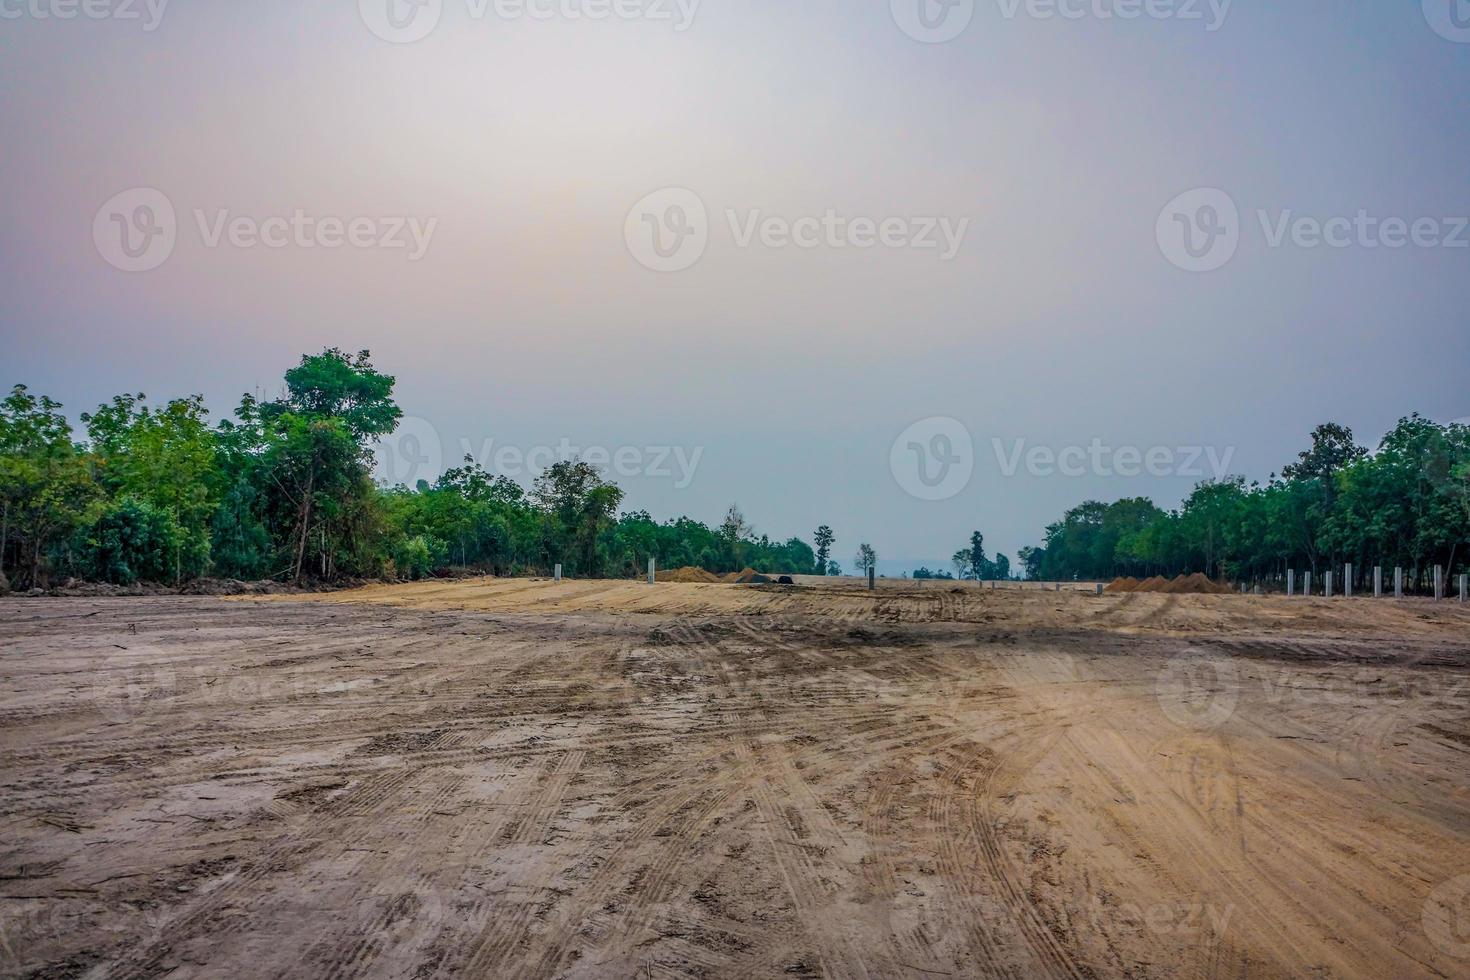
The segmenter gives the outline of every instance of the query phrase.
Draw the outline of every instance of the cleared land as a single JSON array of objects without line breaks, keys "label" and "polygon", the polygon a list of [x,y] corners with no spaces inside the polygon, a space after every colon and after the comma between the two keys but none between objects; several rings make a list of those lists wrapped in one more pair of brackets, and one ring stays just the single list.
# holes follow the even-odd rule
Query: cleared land
[{"label": "cleared land", "polygon": [[1470,612],[1450,604],[995,591],[933,583],[884,590],[491,581],[386,588],[282,601],[193,598],[0,600],[0,974],[49,977],[848,976],[1463,976],[1470,960]]}]

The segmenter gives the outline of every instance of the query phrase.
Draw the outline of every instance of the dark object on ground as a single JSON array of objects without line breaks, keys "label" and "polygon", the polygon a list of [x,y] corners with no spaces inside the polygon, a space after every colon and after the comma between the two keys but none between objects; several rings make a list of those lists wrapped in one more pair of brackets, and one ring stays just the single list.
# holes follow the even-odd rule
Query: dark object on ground
[{"label": "dark object on ground", "polygon": [[778,580],[778,584],[785,585],[794,585],[795,583],[793,577],[786,575],[781,575]]}]

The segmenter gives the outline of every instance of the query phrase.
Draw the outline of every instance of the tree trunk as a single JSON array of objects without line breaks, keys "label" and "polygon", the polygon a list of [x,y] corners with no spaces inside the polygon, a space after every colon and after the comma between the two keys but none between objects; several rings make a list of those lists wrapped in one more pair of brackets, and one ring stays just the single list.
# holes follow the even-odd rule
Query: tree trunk
[{"label": "tree trunk", "polygon": [[310,520],[312,491],[314,484],[314,471],[308,481],[306,491],[303,495],[301,510],[301,524],[300,535],[294,569],[294,580],[296,584],[300,585]]}]

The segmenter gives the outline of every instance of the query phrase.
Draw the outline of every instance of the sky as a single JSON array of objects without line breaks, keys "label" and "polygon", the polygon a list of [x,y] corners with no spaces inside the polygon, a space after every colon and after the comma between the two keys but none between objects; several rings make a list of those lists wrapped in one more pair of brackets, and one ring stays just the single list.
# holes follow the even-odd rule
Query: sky
[{"label": "sky", "polygon": [[840,561],[870,541],[888,574],[945,561],[976,529],[1011,558],[1075,503],[1142,495],[1173,508],[1199,480],[1233,473],[1262,481],[1296,456],[1318,422],[1346,423],[1369,445],[1411,411],[1445,422],[1470,416],[1470,2],[1466,0],[803,0],[335,0],[307,5],[283,0],[0,0],[0,384],[25,383],[79,414],[125,390],[160,400],[199,392],[224,417],[244,393],[278,394],[283,372],[308,351],[365,349],[395,378],[405,427],[380,453],[380,475],[413,481],[471,455],[525,483],[556,452],[602,460],[635,509],[714,522],[736,501],[757,530],[782,539],[831,525]]}]

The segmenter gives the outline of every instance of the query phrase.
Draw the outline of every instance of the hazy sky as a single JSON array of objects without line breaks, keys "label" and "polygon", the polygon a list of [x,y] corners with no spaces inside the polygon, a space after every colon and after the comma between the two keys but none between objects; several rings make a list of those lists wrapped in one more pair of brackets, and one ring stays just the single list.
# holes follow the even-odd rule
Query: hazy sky
[{"label": "hazy sky", "polygon": [[476,453],[564,446],[622,448],[629,507],[714,521],[736,500],[759,530],[780,538],[832,524],[844,562],[867,540],[887,559],[942,561],[976,528],[1012,556],[1072,503],[1142,494],[1173,507],[1197,479],[1223,469],[1262,479],[1293,457],[1316,422],[1340,420],[1371,441],[1412,410],[1445,421],[1470,414],[1470,2],[1419,0],[1059,0],[978,0],[947,7],[934,0],[466,0],[290,2],[0,0],[0,380],[54,395],[75,415],[126,389],[158,399],[200,391],[222,415],[249,389],[271,394],[303,351],[366,348],[393,375],[419,457],[453,464],[466,442]]}]

